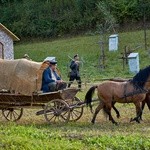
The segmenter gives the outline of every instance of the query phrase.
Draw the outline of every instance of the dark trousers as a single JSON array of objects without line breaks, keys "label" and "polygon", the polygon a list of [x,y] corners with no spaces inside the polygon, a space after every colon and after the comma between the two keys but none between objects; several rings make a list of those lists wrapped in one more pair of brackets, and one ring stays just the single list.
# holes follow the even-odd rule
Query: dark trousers
[{"label": "dark trousers", "polygon": [[53,82],[48,84],[49,88],[49,91],[52,92],[65,89],[67,86],[68,85],[64,82],[56,83],[57,82]]},{"label": "dark trousers", "polygon": [[61,82],[56,85],[56,90],[62,90],[66,88],[67,87],[67,83],[63,82]]},{"label": "dark trousers", "polygon": [[75,80],[75,78],[78,83],[78,88],[81,88],[81,78],[76,76],[70,76],[68,87],[70,87],[74,80]]}]

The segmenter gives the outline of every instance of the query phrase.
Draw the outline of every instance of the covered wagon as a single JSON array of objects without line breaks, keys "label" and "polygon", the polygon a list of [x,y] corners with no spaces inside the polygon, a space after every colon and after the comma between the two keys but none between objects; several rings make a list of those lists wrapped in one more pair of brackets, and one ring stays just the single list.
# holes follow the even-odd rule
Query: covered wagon
[{"label": "covered wagon", "polygon": [[41,90],[42,80],[42,76],[44,69],[49,66],[46,63],[30,61],[25,59],[7,60],[0,59],[0,72],[1,70],[0,79],[0,108],[2,111],[3,116],[8,120],[12,121],[16,121],[20,119],[23,113],[23,108],[27,108],[38,107],[42,109],[35,114],[40,115],[44,114],[45,119],[49,122],[60,122],[75,121],[79,119],[82,115],[83,111],[83,103],[76,96],[78,89],[74,88],[70,88],[54,92],[43,93]]}]

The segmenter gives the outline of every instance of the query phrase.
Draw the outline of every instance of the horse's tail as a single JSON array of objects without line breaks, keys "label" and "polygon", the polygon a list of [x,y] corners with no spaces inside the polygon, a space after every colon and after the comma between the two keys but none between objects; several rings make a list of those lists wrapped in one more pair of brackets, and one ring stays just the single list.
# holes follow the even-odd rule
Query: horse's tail
[{"label": "horse's tail", "polygon": [[92,113],[93,113],[92,108],[91,101],[92,103],[92,97],[94,93],[95,89],[99,86],[92,86],[87,92],[85,96],[85,101],[84,101],[87,105],[88,106],[89,106]]}]

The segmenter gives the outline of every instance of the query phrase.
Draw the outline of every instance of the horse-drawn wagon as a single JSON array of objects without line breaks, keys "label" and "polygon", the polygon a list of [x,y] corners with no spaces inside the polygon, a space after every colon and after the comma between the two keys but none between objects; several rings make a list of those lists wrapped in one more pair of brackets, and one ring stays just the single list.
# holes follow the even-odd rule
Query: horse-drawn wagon
[{"label": "horse-drawn wagon", "polygon": [[23,108],[41,107],[40,108],[42,109],[35,114],[37,115],[41,115],[43,114],[46,120],[47,121],[51,123],[54,122],[63,122],[74,121],[79,120],[83,113],[83,107],[84,103],[78,98],[76,96],[78,89],[74,88],[70,88],[54,92],[43,93],[40,89],[41,87],[43,69],[44,70],[46,66],[47,68],[46,64],[30,61],[23,59],[20,59],[16,60],[12,60],[14,61],[8,60],[0,60],[0,69],[2,73],[1,72],[0,79],[0,109],[2,110],[2,114],[7,120],[12,121],[16,121],[20,119],[22,117],[23,113]]}]

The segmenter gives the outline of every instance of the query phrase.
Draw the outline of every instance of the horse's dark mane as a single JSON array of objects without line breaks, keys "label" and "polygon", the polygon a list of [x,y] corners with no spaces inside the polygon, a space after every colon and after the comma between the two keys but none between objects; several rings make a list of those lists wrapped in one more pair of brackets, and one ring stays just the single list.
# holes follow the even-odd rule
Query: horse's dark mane
[{"label": "horse's dark mane", "polygon": [[133,78],[130,82],[137,88],[144,88],[144,86],[150,74],[150,66],[147,67],[139,71]]}]

